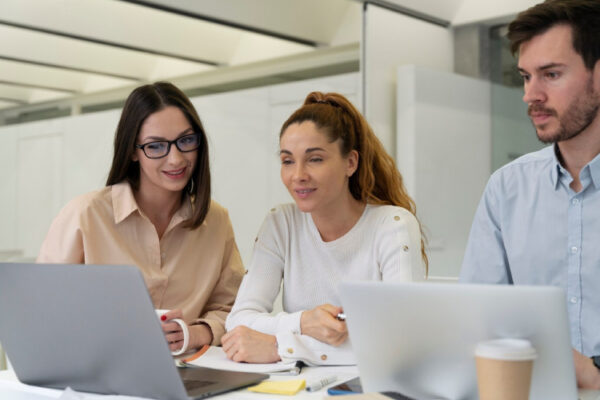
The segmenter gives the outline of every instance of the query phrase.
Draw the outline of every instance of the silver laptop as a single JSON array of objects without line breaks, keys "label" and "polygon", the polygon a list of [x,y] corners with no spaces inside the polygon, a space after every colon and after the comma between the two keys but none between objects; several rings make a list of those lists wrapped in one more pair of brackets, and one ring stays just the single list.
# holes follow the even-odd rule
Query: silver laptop
[{"label": "silver laptop", "polygon": [[23,383],[54,388],[70,388],[87,392],[179,400],[204,397],[253,384],[269,376],[261,374],[243,373],[197,368],[176,368],[140,272],[135,266],[121,266],[14,264],[0,263],[0,340],[19,380]]},{"label": "silver laptop", "polygon": [[362,282],[341,284],[340,288],[342,303],[347,319],[350,339],[357,358],[361,381],[365,392],[395,391],[417,399],[477,399],[477,390],[474,351],[476,343],[482,340],[507,337],[529,339],[539,354],[534,365],[530,400],[561,400],[578,399],[569,333],[564,292],[560,288],[548,287],[419,283],[396,284]]}]

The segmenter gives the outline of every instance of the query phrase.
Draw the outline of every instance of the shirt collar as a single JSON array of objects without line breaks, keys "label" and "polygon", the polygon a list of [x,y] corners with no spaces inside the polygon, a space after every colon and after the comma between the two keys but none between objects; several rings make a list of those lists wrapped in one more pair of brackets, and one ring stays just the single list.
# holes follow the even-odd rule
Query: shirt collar
[{"label": "shirt collar", "polygon": [[[115,225],[118,224],[127,218],[128,216],[137,211],[142,214],[136,201],[131,186],[126,180],[112,186],[111,192]],[[169,225],[174,226],[192,217],[191,203],[188,196],[186,195],[182,205],[174,214]]]},{"label": "shirt collar", "polygon": [[111,192],[114,218],[115,223],[118,224],[134,212],[139,209],[129,182],[123,181],[112,186]]},{"label": "shirt collar", "polygon": [[[580,173],[580,177],[582,185],[589,178],[596,189],[600,189],[600,153],[594,159],[584,166]],[[554,145],[553,158],[554,168],[552,168],[551,178],[555,189],[556,190],[561,179],[565,179],[568,180],[567,185],[569,185],[573,179],[565,168],[560,164],[560,152],[556,142]],[[584,187],[588,185],[585,183]]]},{"label": "shirt collar", "polygon": [[586,167],[590,168],[589,169],[590,174],[592,183],[596,189],[600,189],[600,154],[599,154],[591,161],[590,162]]},{"label": "shirt collar", "polygon": [[553,167],[551,170],[551,177],[554,188],[556,191],[558,188],[558,186],[561,176],[565,174],[568,175],[560,163],[559,157],[560,153],[559,149],[556,143],[553,146]]}]

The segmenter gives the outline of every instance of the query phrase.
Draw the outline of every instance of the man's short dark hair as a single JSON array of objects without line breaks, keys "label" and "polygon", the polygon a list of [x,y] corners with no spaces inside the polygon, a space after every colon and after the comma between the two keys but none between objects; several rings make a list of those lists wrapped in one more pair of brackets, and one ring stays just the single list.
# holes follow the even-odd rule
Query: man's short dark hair
[{"label": "man's short dark hair", "polygon": [[545,32],[556,25],[563,24],[571,27],[573,34],[573,47],[576,52],[581,55],[586,66],[589,70],[593,69],[600,56],[600,0],[547,0],[520,13],[514,21],[509,24],[507,36],[511,43],[511,49],[514,55],[518,52],[520,45]]}]

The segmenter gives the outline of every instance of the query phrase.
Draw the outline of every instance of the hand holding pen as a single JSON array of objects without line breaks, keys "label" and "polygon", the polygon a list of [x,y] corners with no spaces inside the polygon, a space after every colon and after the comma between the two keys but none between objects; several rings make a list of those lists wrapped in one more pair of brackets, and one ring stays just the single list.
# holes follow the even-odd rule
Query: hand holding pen
[{"label": "hand holding pen", "polygon": [[323,304],[311,310],[304,311],[301,316],[301,333],[331,345],[337,346],[343,343],[347,340],[348,334],[346,325],[344,321],[339,319],[338,315],[343,313],[343,308],[329,304]]}]

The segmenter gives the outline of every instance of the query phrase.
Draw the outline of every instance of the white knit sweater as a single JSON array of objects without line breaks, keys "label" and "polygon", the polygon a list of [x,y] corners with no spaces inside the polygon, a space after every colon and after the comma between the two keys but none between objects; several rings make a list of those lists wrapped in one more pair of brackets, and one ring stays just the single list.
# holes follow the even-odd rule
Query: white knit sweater
[{"label": "white knit sweater", "polygon": [[[312,364],[354,364],[354,357],[348,344],[335,348],[300,333],[300,317],[302,312],[325,303],[341,306],[337,288],[339,283],[345,281],[389,281],[402,282],[423,280],[425,271],[421,256],[421,234],[417,220],[407,209],[394,206],[367,205],[361,217],[350,231],[340,238],[330,242],[323,241],[309,213],[302,213],[295,204],[285,204],[271,210],[265,219],[256,239],[252,261],[238,293],[234,306],[226,321],[226,327],[228,331],[241,324],[259,331],[277,336],[279,353],[283,360],[302,359]],[[283,281],[283,312],[274,316],[270,314]]]}]

